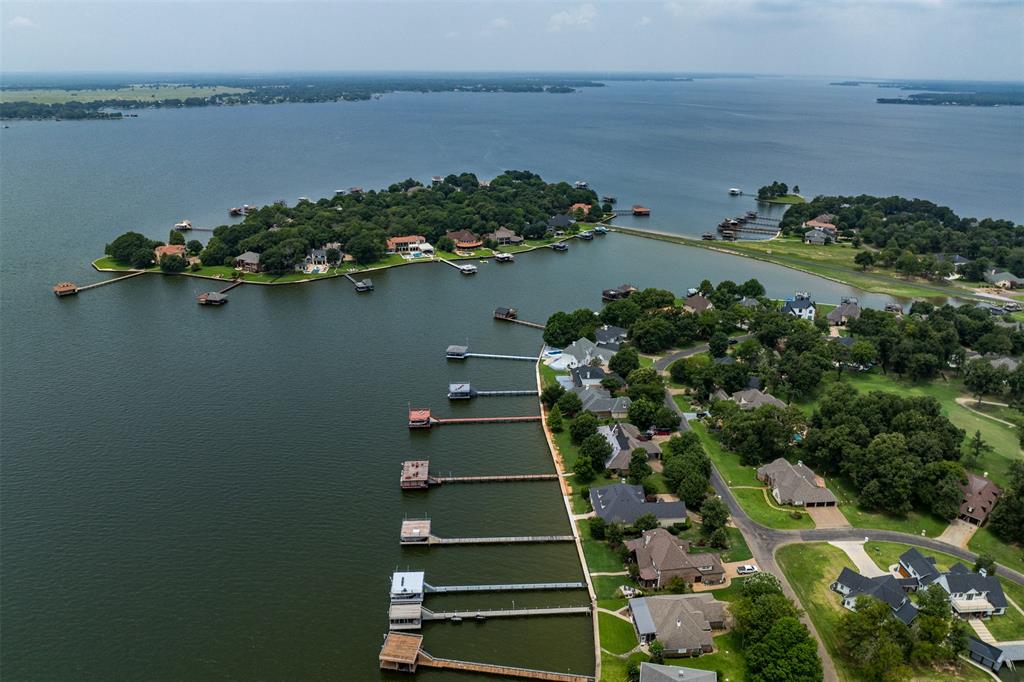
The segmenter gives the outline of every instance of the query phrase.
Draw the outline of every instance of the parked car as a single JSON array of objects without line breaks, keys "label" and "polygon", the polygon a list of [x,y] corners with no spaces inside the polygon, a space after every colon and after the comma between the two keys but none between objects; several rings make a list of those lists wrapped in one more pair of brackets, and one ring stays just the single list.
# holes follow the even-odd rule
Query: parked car
[{"label": "parked car", "polygon": [[737,575],[747,575],[755,573],[759,571],[758,567],[754,565],[746,564],[748,565],[740,565],[737,569]]},{"label": "parked car", "polygon": [[652,427],[646,432],[647,438],[657,435],[668,435],[673,433],[674,429],[661,427]]}]

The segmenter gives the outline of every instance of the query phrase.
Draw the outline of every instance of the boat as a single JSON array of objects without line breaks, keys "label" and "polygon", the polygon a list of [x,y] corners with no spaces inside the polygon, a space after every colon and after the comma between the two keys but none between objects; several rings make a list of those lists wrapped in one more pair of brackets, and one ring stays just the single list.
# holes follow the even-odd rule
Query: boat
[{"label": "boat", "polygon": [[514,260],[514,255],[510,253],[496,253],[495,258],[496,262],[502,263],[513,262]]},{"label": "boat", "polygon": [[451,622],[460,623],[461,623],[463,619],[462,618],[461,616],[456,615],[451,617]]},{"label": "boat", "polygon": [[229,216],[236,217],[243,215],[243,209],[239,207],[233,207],[228,209]]},{"label": "boat", "polygon": [[709,232],[704,232],[701,239],[705,240],[712,241],[716,239],[715,235],[714,234]]},{"label": "boat", "polygon": [[608,229],[605,227],[600,225],[595,227],[593,231],[597,235],[605,235],[608,233]]},{"label": "boat", "polygon": [[477,273],[477,268],[475,265],[467,264],[458,266],[461,274],[466,275],[473,275]]},{"label": "boat", "polygon": [[199,305],[212,305],[217,306],[222,305],[228,302],[228,296],[219,292],[212,291],[201,294],[196,298]]},{"label": "boat", "polygon": [[594,236],[593,231],[588,230],[581,232],[577,235],[579,239],[588,241],[593,240]]},{"label": "boat", "polygon": [[749,220],[756,220],[758,217],[758,213],[755,211],[746,211],[745,217]]},{"label": "boat", "polygon": [[374,286],[371,280],[369,278],[365,279],[356,281],[354,285],[357,292],[365,292],[374,290]]},{"label": "boat", "polygon": [[728,191],[729,195],[734,196],[739,196],[743,194],[742,190],[738,188],[730,188]]},{"label": "boat", "polygon": [[258,208],[257,206],[245,204],[242,208],[243,214],[248,215],[256,211]]},{"label": "boat", "polygon": [[563,252],[568,250],[568,246],[565,242],[561,241],[560,242],[556,242],[550,245],[551,250],[559,251]]}]

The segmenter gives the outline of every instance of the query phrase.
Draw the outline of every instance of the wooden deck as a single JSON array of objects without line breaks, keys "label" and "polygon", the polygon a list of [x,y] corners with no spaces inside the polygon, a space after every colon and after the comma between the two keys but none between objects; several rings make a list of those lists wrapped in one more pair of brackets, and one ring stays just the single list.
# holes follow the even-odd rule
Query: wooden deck
[{"label": "wooden deck", "polygon": [[84,291],[117,282],[142,275],[147,273],[143,269],[138,271],[132,271],[131,273],[121,276],[109,279],[76,288],[78,292]]},{"label": "wooden deck", "polygon": [[558,474],[552,473],[550,474],[521,474],[499,475],[475,476],[431,476],[429,480],[432,484],[455,483],[476,483],[537,480],[556,480],[559,478]]},{"label": "wooden deck", "polygon": [[467,418],[432,418],[431,423],[437,425],[479,424],[480,423],[504,423],[527,422],[534,422],[542,420],[539,414],[534,416],[485,417]]},{"label": "wooden deck", "polygon": [[424,651],[420,650],[417,660],[417,664],[422,666],[481,673],[485,674],[559,682],[594,682],[594,677],[516,667],[439,658],[434,657]]}]

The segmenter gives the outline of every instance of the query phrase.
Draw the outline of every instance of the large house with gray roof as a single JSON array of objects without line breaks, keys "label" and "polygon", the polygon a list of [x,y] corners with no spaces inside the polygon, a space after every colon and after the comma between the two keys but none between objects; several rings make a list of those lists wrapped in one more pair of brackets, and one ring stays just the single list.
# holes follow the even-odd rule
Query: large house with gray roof
[{"label": "large house with gray roof", "polygon": [[639,641],[647,645],[656,639],[663,645],[665,657],[687,657],[714,652],[713,631],[725,629],[727,620],[726,604],[715,599],[712,593],[664,595],[629,599],[629,608]]},{"label": "large house with gray roof", "polygon": [[942,572],[936,567],[934,558],[925,556],[915,548],[911,548],[899,556],[898,573],[910,581],[909,589],[922,589],[934,584],[939,585],[949,596],[951,609],[956,616],[963,618],[984,618],[1005,613],[1008,603],[1000,582],[995,576],[988,575],[984,570],[974,572],[959,562],[952,566],[948,572]]},{"label": "large house with gray roof", "polygon": [[718,553],[689,553],[690,543],[671,534],[663,528],[643,532],[639,538],[625,542],[625,546],[634,556],[639,571],[638,582],[646,587],[662,588],[678,577],[688,583],[720,584],[724,582],[725,572]]},{"label": "large house with gray roof", "polygon": [[909,599],[901,584],[891,575],[887,575],[868,578],[848,568],[844,567],[837,579],[829,587],[843,597],[842,605],[852,611],[856,611],[858,597],[871,597],[881,600],[890,606],[894,616],[906,625],[910,625],[917,616],[917,608]]},{"label": "large house with gray roof", "polygon": [[589,411],[601,418],[623,419],[628,416],[628,410],[632,400],[627,396],[612,396],[610,392],[598,386],[590,387],[573,387],[572,390],[580,397],[584,411]]},{"label": "large house with gray roof", "polygon": [[641,662],[639,682],[717,682],[717,675],[716,671],[695,669],[686,667]]},{"label": "large house with gray roof", "polygon": [[634,450],[641,449],[645,451],[649,460],[661,458],[661,449],[658,444],[650,440],[639,440],[640,433],[637,427],[628,423],[617,423],[611,426],[603,425],[598,428],[597,433],[603,436],[612,448],[612,453],[604,464],[604,468],[620,474],[628,472],[629,463]]},{"label": "large house with gray roof", "polygon": [[784,409],[787,404],[772,395],[755,388],[748,388],[733,393],[729,399],[736,403],[744,410],[752,410],[765,405],[771,405],[780,409]]},{"label": "large house with gray roof", "polygon": [[814,322],[816,310],[815,302],[805,295],[798,295],[793,298],[785,301],[781,309],[781,313],[786,313],[805,320]]},{"label": "large house with gray roof", "polygon": [[777,503],[781,504],[804,507],[834,507],[837,502],[835,495],[825,487],[824,481],[800,461],[795,465],[781,457],[757,469],[757,478],[767,484]]},{"label": "large house with gray roof", "polygon": [[620,483],[611,485],[590,488],[589,498],[595,513],[607,523],[619,523],[630,525],[645,514],[653,514],[663,526],[683,522],[686,518],[686,508],[684,502],[647,502],[642,486]]}]

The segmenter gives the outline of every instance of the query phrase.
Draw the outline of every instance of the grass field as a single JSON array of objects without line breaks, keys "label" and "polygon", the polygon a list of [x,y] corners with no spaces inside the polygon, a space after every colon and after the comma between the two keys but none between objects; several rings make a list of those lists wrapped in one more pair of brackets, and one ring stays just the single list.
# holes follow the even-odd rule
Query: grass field
[{"label": "grass field", "polygon": [[602,651],[601,656],[601,682],[625,682],[627,678],[628,667],[630,662],[642,662],[648,660],[648,656],[641,652],[637,652],[629,656],[628,659],[622,659]]},{"label": "grass field", "polygon": [[[730,545],[727,550],[720,552],[722,562],[744,561],[752,558],[752,554],[741,532],[737,528],[726,527]],[[698,525],[680,533],[679,537],[690,541],[693,546],[690,551],[697,552],[704,550],[696,546],[701,537],[700,525]]]},{"label": "grass field", "polygon": [[606,543],[593,539],[589,529],[589,525],[585,519],[578,522],[588,569],[592,572],[617,572],[626,570],[623,563],[612,549]]},{"label": "grass field", "polygon": [[974,534],[967,548],[976,553],[988,552],[997,562],[1020,572],[1024,573],[1024,550],[1020,546],[1012,545],[998,538],[987,528],[987,527],[983,527]]},{"label": "grass field", "polygon": [[791,516],[789,507],[784,510],[770,506],[765,499],[765,493],[764,489],[739,488],[733,488],[732,492],[742,507],[754,521],[768,527],[780,529],[810,529],[815,527],[814,522],[807,513],[796,509],[792,511],[800,511],[800,518],[795,518]]},{"label": "grass field", "polygon": [[745,661],[742,650],[739,636],[731,632],[727,632],[713,637],[715,649],[715,653],[702,655],[694,658],[666,659],[665,664],[704,670],[711,670],[716,671],[720,682],[733,682],[745,679]]},{"label": "grass field", "polygon": [[800,204],[805,203],[805,199],[801,196],[796,194],[787,194],[766,200],[757,200],[761,203],[778,204]]},{"label": "grass field", "polygon": [[75,102],[89,102],[116,99],[139,101],[156,101],[172,99],[184,99],[192,97],[208,97],[221,94],[236,94],[250,92],[243,88],[220,86],[190,86],[167,84],[165,85],[137,85],[123,88],[88,90],[44,89],[15,90],[9,89],[0,90],[0,102],[25,101],[38,104],[49,104]]},{"label": "grass field", "polygon": [[614,654],[624,654],[632,650],[639,644],[632,624],[622,619],[607,613],[598,612],[601,648]]},{"label": "grass field", "polygon": [[[781,548],[776,555],[780,566],[797,593],[802,606],[814,624],[822,641],[833,660],[840,680],[844,682],[858,682],[865,678],[849,666],[839,653],[836,635],[836,628],[840,617],[844,611],[837,595],[829,590],[829,585],[844,567],[855,568],[843,550],[824,543],[791,544]],[[919,669],[914,671],[913,681],[921,681],[959,679],[972,681],[989,679],[985,673],[962,663],[960,674],[956,676],[943,672]]]},{"label": "grass field", "polygon": [[716,438],[711,435],[704,424],[695,421],[691,423],[692,429],[698,436],[706,452],[728,485],[755,486],[759,487],[763,485],[756,477],[756,472],[754,468],[742,464],[738,454],[725,450]]},{"label": "grass field", "polygon": [[848,482],[840,478],[828,478],[827,485],[837,496],[840,510],[852,526],[860,528],[890,530],[920,535],[923,530],[927,537],[938,537],[949,523],[926,513],[912,511],[903,516],[890,515],[860,507],[855,493]]}]

